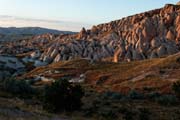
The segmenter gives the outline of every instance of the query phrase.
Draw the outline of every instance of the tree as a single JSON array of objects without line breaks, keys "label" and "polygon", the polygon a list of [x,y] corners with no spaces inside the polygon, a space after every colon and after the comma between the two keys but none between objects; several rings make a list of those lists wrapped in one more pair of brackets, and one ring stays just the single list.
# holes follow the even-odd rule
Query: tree
[{"label": "tree", "polygon": [[51,84],[53,85],[47,86],[45,88],[43,98],[43,107],[47,110],[51,112],[71,111],[73,111],[79,109],[80,109],[81,105],[82,105],[81,98],[83,97],[84,93],[84,92],[81,86],[79,85],[74,85],[68,82],[68,80],[64,79],[62,79],[57,81],[53,83]]},{"label": "tree", "polygon": [[24,97],[24,98],[32,96],[35,92],[34,90],[29,83],[24,80],[17,80],[13,78],[11,79],[5,80],[3,83],[3,90],[8,92],[16,96],[20,97]]}]

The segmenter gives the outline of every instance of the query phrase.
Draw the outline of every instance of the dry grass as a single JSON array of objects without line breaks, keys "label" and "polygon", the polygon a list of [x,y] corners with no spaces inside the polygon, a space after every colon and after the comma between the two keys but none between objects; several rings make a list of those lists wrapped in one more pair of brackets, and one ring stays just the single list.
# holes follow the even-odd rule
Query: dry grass
[{"label": "dry grass", "polygon": [[[172,55],[166,58],[159,58],[150,60],[136,61],[125,63],[121,63],[101,62],[91,63],[91,62],[85,59],[78,59],[70,61],[62,62],[55,63],[48,66],[42,67],[37,68],[21,77],[24,78],[28,78],[32,77],[36,75],[43,75],[47,77],[52,78],[58,79],[64,76],[68,76],[75,77],[79,76],[81,74],[85,74],[86,76],[86,84],[93,85],[96,89],[100,90],[104,90],[109,89],[116,91],[120,91],[124,89],[128,90],[133,89],[143,90],[144,87],[149,87],[156,88],[156,90],[161,91],[166,93],[171,92],[171,85],[174,81],[179,80],[180,76],[178,71],[180,71],[180,63],[177,62],[177,59],[180,58],[180,54],[178,53],[179,54]],[[47,71],[60,71],[57,73],[47,73]],[[138,80],[136,81],[132,81],[137,78]],[[165,73],[161,73],[161,71],[165,71]],[[149,71],[150,74],[146,75]],[[147,77],[150,76],[152,77]]]},{"label": "dry grass", "polygon": [[30,100],[24,100],[26,101],[16,98],[10,98],[0,97],[0,119],[3,120],[49,120],[53,119],[62,120],[66,120],[64,119],[60,119],[60,116],[55,115],[45,112],[40,105],[36,104],[29,104],[31,103],[27,101],[29,101],[33,102]]}]

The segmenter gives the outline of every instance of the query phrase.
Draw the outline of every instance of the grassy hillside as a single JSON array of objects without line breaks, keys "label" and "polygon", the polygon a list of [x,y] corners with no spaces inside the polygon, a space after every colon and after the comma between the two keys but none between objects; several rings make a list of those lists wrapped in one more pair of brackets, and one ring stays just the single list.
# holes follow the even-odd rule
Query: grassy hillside
[{"label": "grassy hillside", "polygon": [[99,62],[92,63],[89,61],[85,59],[78,59],[70,61],[54,63],[48,66],[42,67],[37,68],[30,72],[22,76],[21,78],[25,78],[28,79],[38,75],[44,76],[48,78],[51,78],[58,79],[62,77],[66,77],[75,78],[84,73],[86,77],[85,82],[86,85],[90,85],[94,86],[98,90],[103,91],[108,89],[110,90],[127,93],[130,90],[135,89],[141,91],[145,91],[143,90],[147,88],[153,90],[151,91],[156,91],[164,93],[170,93],[171,91],[171,86],[173,82],[180,80],[180,75],[178,74],[180,70],[180,54],[178,53],[179,54],[172,55],[168,57],[149,60],[137,61],[130,62],[124,63]]},{"label": "grassy hillside", "polygon": [[[22,80],[30,80],[37,76],[44,76],[45,78],[58,80],[61,78],[69,78],[67,79],[79,78],[82,74],[85,75],[85,82],[81,84],[85,90],[85,94],[82,99],[83,104],[80,110],[72,112],[67,112],[61,113],[51,114],[45,111],[42,107],[42,103],[41,99],[37,99],[41,96],[34,95],[25,99],[20,98],[17,96],[8,92],[2,90],[0,93],[0,118],[10,120],[14,118],[15,115],[17,119],[25,119],[27,116],[30,119],[35,119],[39,120],[44,119],[51,120],[61,120],[62,116],[69,116],[65,119],[80,120],[88,119],[91,120],[124,120],[167,120],[171,119],[176,120],[180,119],[179,112],[180,104],[179,100],[175,95],[172,89],[172,84],[180,79],[179,70],[180,72],[180,53],[173,55],[164,58],[152,59],[153,60],[136,61],[125,63],[97,62],[92,62],[86,59],[76,59],[76,60],[54,63],[44,67],[40,67],[33,70],[29,72],[18,78]],[[32,83],[32,87],[39,91],[38,94],[42,92],[42,86],[43,86],[51,81],[47,82],[37,81],[39,82]],[[13,87],[10,86],[12,92]]]}]

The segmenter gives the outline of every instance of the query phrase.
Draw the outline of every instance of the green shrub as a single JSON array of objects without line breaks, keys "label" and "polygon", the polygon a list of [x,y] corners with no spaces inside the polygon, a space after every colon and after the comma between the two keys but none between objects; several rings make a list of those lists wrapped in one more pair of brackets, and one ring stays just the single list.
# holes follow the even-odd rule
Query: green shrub
[{"label": "green shrub", "polygon": [[3,83],[3,90],[7,92],[12,93],[14,95],[21,97],[26,97],[31,96],[34,92],[34,90],[29,83],[23,80],[7,79],[9,80],[5,80]]},{"label": "green shrub", "polygon": [[124,96],[120,93],[108,91],[104,93],[103,92],[102,97],[105,99],[110,99],[115,100],[119,100]]},{"label": "green shrub", "polygon": [[107,97],[111,97],[113,93],[114,92],[108,91],[107,91],[103,93],[103,96],[109,98]]},{"label": "green shrub", "polygon": [[177,100],[176,96],[172,95],[163,95],[155,99],[155,101],[162,105],[176,105],[178,100]]},{"label": "green shrub", "polygon": [[178,98],[180,98],[180,81],[176,82],[175,82],[172,87],[173,91],[174,91]]},{"label": "green shrub", "polygon": [[143,99],[144,97],[144,95],[134,90],[131,90],[128,95],[129,98],[132,99]]},{"label": "green shrub", "polygon": [[155,100],[155,99],[160,97],[161,96],[160,93],[156,92],[153,92],[146,94],[146,98],[151,100]]},{"label": "green shrub", "polygon": [[81,103],[81,98],[83,97],[84,93],[84,92],[80,85],[73,85],[69,83],[66,79],[62,79],[57,81],[53,83],[51,84],[53,85],[47,86],[45,88],[43,98],[43,105],[44,109],[45,109],[51,112],[71,111],[76,110],[80,108],[82,104]]},{"label": "green shrub", "polygon": [[118,93],[116,93],[116,92],[112,94],[111,98],[117,100],[121,99],[123,96],[122,94]]}]

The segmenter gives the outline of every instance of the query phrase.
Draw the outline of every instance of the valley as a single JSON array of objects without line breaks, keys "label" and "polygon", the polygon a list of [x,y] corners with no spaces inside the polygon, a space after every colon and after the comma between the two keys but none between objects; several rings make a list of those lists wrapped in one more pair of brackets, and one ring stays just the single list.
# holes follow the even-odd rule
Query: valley
[{"label": "valley", "polygon": [[79,33],[64,31],[59,31],[42,28],[0,28],[0,115],[0,119],[7,120],[31,119],[36,120],[115,120],[176,120],[180,120],[180,40],[180,6],[178,2],[177,4],[167,4],[162,8],[157,9],[138,14],[95,26],[90,29],[83,28]]}]

